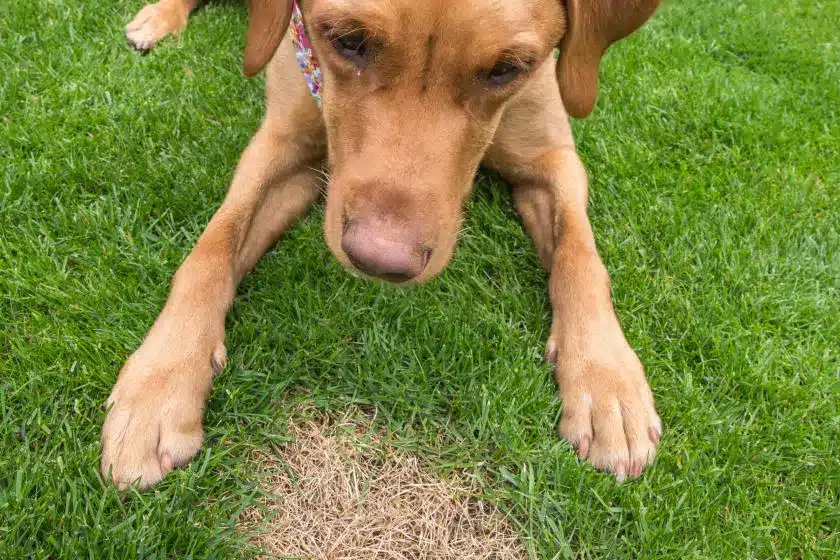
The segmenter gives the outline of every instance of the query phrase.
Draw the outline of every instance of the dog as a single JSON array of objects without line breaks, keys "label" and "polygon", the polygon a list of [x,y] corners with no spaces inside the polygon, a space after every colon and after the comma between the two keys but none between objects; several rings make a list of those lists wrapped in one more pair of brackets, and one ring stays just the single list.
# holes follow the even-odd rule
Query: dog
[{"label": "dog", "polygon": [[[350,272],[406,286],[426,281],[440,273],[453,254],[464,205],[480,163],[500,174],[511,186],[513,202],[547,272],[553,317],[545,356],[553,367],[563,405],[559,431],[582,459],[622,480],[639,476],[653,460],[663,430],[641,363],[626,340],[612,305],[608,274],[598,254],[587,212],[587,175],[575,149],[568,117],[586,118],[595,105],[600,59],[609,46],[639,28],[654,12],[660,0],[251,0],[243,70],[251,76],[265,68],[265,118],[241,157],[226,198],[175,275],[166,304],[141,345],[123,366],[110,396],[102,434],[101,472],[121,489],[136,483],[145,489],[196,455],[202,443],[204,410],[213,377],[226,363],[224,320],[241,279],[322,193],[322,170],[329,170],[324,222],[324,237],[331,253]],[[150,48],[161,36],[184,27],[196,0],[164,0],[142,9],[126,32],[137,48]]]}]

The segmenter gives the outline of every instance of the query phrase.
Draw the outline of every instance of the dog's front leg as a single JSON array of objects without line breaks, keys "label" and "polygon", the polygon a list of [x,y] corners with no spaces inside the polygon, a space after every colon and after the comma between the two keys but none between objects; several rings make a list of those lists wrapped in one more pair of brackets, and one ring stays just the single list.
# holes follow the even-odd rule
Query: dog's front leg
[{"label": "dog's front leg", "polygon": [[204,407],[210,390],[212,377],[225,363],[224,320],[239,282],[293,221],[306,210],[317,197],[319,191],[317,174],[307,166],[316,165],[320,148],[271,125],[273,119],[268,118],[242,156],[226,199],[175,276],[166,305],[140,347],[126,362],[108,400],[110,409],[103,427],[101,469],[104,476],[123,488],[139,480],[141,488],[157,483],[168,471],[190,460],[201,446]]},{"label": "dog's front leg", "polygon": [[553,312],[551,331],[545,358],[553,365],[564,408],[559,428],[562,435],[575,446],[580,457],[588,460],[597,468],[613,472],[619,481],[638,476],[653,459],[661,432],[661,425],[641,363],[627,342],[613,309],[608,274],[597,253],[593,234],[586,213],[586,179],[584,170],[574,150],[570,148],[545,155],[543,162],[548,166],[544,178],[514,186],[514,202],[538,249],[542,263],[550,272],[549,289]]},{"label": "dog's front leg", "polygon": [[598,255],[587,213],[587,176],[575,150],[569,123],[557,91],[551,67],[531,87],[507,109],[486,159],[487,164],[500,171],[513,186],[514,201],[526,228],[534,241],[542,264],[550,273],[549,287],[553,316],[546,356],[553,366],[563,403],[563,413],[559,428],[562,436],[575,446],[580,457],[588,460],[597,468],[613,472],[619,480],[639,475],[653,459],[661,434],[661,425],[641,363],[627,342],[613,308],[608,274]]}]

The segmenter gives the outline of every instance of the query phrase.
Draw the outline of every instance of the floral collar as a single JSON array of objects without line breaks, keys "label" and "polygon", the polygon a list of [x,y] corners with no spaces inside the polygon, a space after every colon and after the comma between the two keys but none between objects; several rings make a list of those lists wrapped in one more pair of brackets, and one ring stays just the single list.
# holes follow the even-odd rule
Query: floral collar
[{"label": "floral collar", "polygon": [[310,91],[316,103],[320,106],[322,102],[321,93],[323,82],[323,78],[321,68],[313,50],[305,29],[302,12],[299,6],[298,0],[294,0],[290,26],[290,34],[295,48],[297,61],[302,71]]}]

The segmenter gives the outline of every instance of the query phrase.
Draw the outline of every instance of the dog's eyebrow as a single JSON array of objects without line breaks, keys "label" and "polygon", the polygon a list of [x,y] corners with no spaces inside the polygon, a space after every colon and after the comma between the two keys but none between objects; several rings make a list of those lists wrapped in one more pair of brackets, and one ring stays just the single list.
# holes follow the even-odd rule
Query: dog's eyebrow
[{"label": "dog's eyebrow", "polygon": [[538,53],[535,49],[518,45],[513,45],[502,50],[499,57],[512,63],[521,68],[526,69],[532,65],[538,57]]},{"label": "dog's eyebrow", "polygon": [[539,40],[535,33],[529,31],[518,33],[513,37],[511,42],[501,50],[501,56],[511,61],[524,66],[528,66],[534,62],[540,55],[540,45]]},{"label": "dog's eyebrow", "polygon": [[384,38],[389,36],[389,20],[381,11],[370,5],[356,6],[352,10],[346,9],[342,6],[338,5],[318,14],[314,23],[318,29],[331,29],[344,30],[349,29],[365,31],[369,36]]}]

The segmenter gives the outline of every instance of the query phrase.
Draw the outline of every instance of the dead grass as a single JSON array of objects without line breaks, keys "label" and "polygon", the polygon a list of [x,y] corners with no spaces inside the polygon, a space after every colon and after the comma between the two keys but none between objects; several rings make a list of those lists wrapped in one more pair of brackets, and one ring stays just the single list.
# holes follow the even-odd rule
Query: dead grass
[{"label": "dead grass", "polygon": [[341,421],[309,420],[289,427],[291,440],[274,457],[261,453],[254,458],[264,478],[263,489],[273,495],[242,515],[246,525],[261,527],[253,542],[265,551],[266,557],[313,558],[326,560],[393,559],[520,559],[528,557],[511,522],[495,507],[474,498],[475,489],[464,483],[465,477],[444,480],[425,471],[417,457],[399,452],[366,423],[357,423],[346,418]]}]

